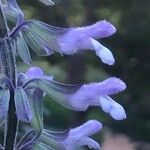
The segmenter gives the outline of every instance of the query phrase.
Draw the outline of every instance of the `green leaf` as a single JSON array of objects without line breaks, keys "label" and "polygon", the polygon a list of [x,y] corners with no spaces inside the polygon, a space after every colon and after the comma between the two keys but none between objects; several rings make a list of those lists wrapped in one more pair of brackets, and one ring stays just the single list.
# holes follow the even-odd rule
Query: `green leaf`
[{"label": "green leaf", "polygon": [[23,36],[28,45],[32,48],[35,52],[36,53],[39,55],[46,56],[51,54],[51,52],[49,52],[49,49],[47,45],[40,37],[40,36],[33,32],[33,31],[29,29],[25,29],[22,31],[23,35]]},{"label": "green leaf", "polygon": [[32,112],[30,104],[27,96],[26,93],[22,87],[17,87],[15,90],[15,102],[17,115],[19,120],[27,122],[31,121],[32,117]]},{"label": "green leaf", "polygon": [[77,91],[81,86],[81,84],[73,85],[69,85],[56,82],[52,80],[48,80],[40,78],[37,78],[33,80],[33,82],[28,81],[30,82],[28,86],[27,84],[25,85],[30,87],[30,83],[41,89],[43,91],[44,91],[52,98],[60,104],[67,108],[72,109],[73,109],[69,100],[68,97],[69,96]]},{"label": "green leaf", "polygon": [[9,105],[10,96],[10,92],[9,89],[4,89],[6,90],[1,89],[0,92],[0,120],[3,116],[4,118],[7,114]]},{"label": "green leaf", "polygon": [[[30,100],[32,110],[33,114],[33,116],[31,122],[30,122],[34,129],[35,129],[39,132],[41,132],[43,128],[43,104],[42,100],[43,96],[43,92],[38,88],[37,88],[32,91],[34,92],[31,92],[31,89],[28,93],[29,96],[30,95]],[[29,92],[31,93],[29,95],[29,93]]]},{"label": "green leaf", "polygon": [[39,134],[34,130],[30,130],[32,131],[27,132],[21,139],[18,143],[16,147],[16,149],[22,150],[29,146],[30,146],[36,141],[39,136]]},{"label": "green leaf", "polygon": [[12,9],[6,7],[5,9],[4,7],[4,13],[6,17],[6,21],[7,20],[12,23],[15,24],[17,21],[18,17],[18,13]]},{"label": "green leaf", "polygon": [[69,131],[70,130],[68,130],[61,132],[55,132],[48,130],[43,130],[43,131],[39,139],[40,142],[51,147],[52,148],[56,150],[61,150],[59,149],[64,150],[65,150],[65,148],[61,142],[62,141],[67,138]]},{"label": "green leaf", "polygon": [[64,131],[60,132],[57,132],[49,130],[44,129],[43,132],[43,134],[47,135],[48,137],[54,139],[58,141],[65,140],[68,136],[70,130],[68,129]]},{"label": "green leaf", "polygon": [[24,63],[29,64],[31,64],[31,58],[29,50],[27,45],[23,37],[21,32],[20,32],[18,37],[17,38],[17,49],[20,56],[24,62]]},{"label": "green leaf", "polygon": [[65,28],[55,27],[39,21],[33,19],[28,21],[27,20],[27,25],[32,31],[33,32],[35,33],[47,44],[51,51],[51,53],[54,51],[58,51],[59,53],[60,49],[60,45],[58,41],[58,38],[67,32],[68,32],[68,29]]},{"label": "green leaf", "polygon": [[33,147],[33,150],[57,150],[55,149],[54,149],[48,145],[45,144],[41,142],[37,142]]}]

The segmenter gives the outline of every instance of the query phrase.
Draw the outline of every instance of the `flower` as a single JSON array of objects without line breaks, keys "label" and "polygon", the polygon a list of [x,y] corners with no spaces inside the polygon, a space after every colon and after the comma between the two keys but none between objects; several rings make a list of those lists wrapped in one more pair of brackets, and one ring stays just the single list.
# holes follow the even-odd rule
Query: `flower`
[{"label": "flower", "polygon": [[67,54],[72,54],[78,51],[79,50],[84,50],[88,49],[90,50],[94,50],[97,56],[100,57],[103,62],[110,65],[114,64],[114,59],[112,54],[107,48],[102,45],[97,41],[94,39],[100,38],[104,38],[110,36],[116,32],[116,28],[111,24],[108,22],[104,20],[105,21],[100,21],[90,26],[84,27],[71,28],[67,33],[60,36],[59,41],[61,52]]},{"label": "flower", "polygon": [[49,55],[53,53],[53,51],[56,51],[62,54],[72,55],[72,54],[76,53],[80,50],[85,50],[89,49],[90,50],[94,50],[97,56],[99,56],[103,62],[110,65],[114,64],[114,58],[111,52],[97,41],[94,39],[108,37],[116,32],[116,28],[113,25],[106,21],[100,21],[90,26],[84,27],[79,27],[66,29],[64,28],[54,27],[46,24],[39,21],[34,20],[30,20],[24,23],[23,23],[21,27],[23,36],[27,44],[37,53],[41,55]]},{"label": "flower", "polygon": [[[30,59],[30,53],[28,47],[30,47],[39,55],[45,55],[45,56],[53,54],[54,50],[62,54],[72,55],[80,51],[89,50],[95,51],[96,55],[105,63],[109,65],[113,65],[115,61],[113,56],[110,50],[97,41],[96,39],[100,38],[99,39],[108,37],[112,35],[116,32],[116,28],[110,23],[109,22],[104,20],[88,26],[82,27],[65,28],[55,27],[36,20],[30,20],[24,21],[24,16],[17,3],[16,0],[9,0],[3,7],[6,17],[15,22],[17,22],[15,26],[11,32],[10,31],[9,36],[16,40],[16,44],[19,55],[23,60],[26,64],[31,63]],[[51,0],[39,0],[42,2],[49,5],[49,4],[53,4]]]},{"label": "flower", "polygon": [[126,118],[126,114],[122,106],[113,100],[109,95],[115,94],[124,90],[126,87],[125,83],[121,80],[117,78],[113,77],[111,78],[109,78],[103,81],[98,83],[94,83],[86,84],[82,85],[80,89],[70,96],[69,97],[72,107],[76,110],[82,111],[87,109],[90,106],[98,106],[102,107],[103,110],[111,115],[114,119],[119,120],[125,119]]},{"label": "flower", "polygon": [[44,73],[42,69],[38,67],[30,67],[25,74],[26,74],[29,79],[40,78],[47,79],[48,80],[52,80],[53,78],[53,76],[44,76]]},{"label": "flower", "polygon": [[[124,108],[119,104],[113,100],[110,96],[111,95],[115,94],[122,91],[126,89],[126,84],[121,80],[115,77],[109,78],[101,82],[86,84],[74,85],[70,85],[59,83],[53,80],[49,77],[44,76],[43,73],[39,73],[38,77],[36,74],[38,72],[43,72],[37,67],[31,67],[27,73],[29,77],[32,76],[32,81],[30,80],[23,85],[24,88],[28,87],[32,84],[33,87],[37,87],[41,89],[42,91],[46,93],[55,100],[63,106],[76,111],[84,111],[90,106],[98,106],[102,108],[105,112],[110,114],[113,118],[117,120],[121,120],[126,118],[126,114]],[[33,79],[33,72],[35,72],[35,76]]]},{"label": "flower", "polygon": [[70,130],[70,131],[67,138],[62,142],[64,146],[65,146],[67,150],[74,150],[72,149],[76,146],[86,146],[86,145],[90,148],[96,149],[100,149],[99,144],[90,138],[88,137],[96,133],[100,130],[101,130],[102,126],[103,125],[99,122],[95,120],[91,120],[89,121],[88,121],[82,125],[76,128]]},{"label": "flower", "polygon": [[46,145],[50,147],[48,148],[53,148],[55,147],[56,149],[59,148],[60,145],[62,149],[69,150],[74,150],[78,148],[83,146],[87,146],[91,149],[94,149],[99,150],[100,148],[99,144],[95,141],[88,136],[90,136],[100,131],[102,127],[102,124],[96,120],[91,120],[84,123],[84,124],[80,126],[69,130],[69,131],[58,133],[53,132],[49,130],[46,130],[44,129],[42,134],[38,141],[39,143],[34,145],[37,145],[35,146],[42,145],[43,147]]},{"label": "flower", "polygon": [[[126,88],[126,84],[121,80],[115,77],[109,78],[101,82],[86,84],[80,84],[74,85],[64,84],[54,81],[52,76],[45,76],[42,69],[38,67],[30,67],[26,73],[27,74],[23,73],[18,74],[18,80],[17,87],[15,90],[15,100],[18,117],[21,120],[26,121],[30,121],[32,118],[32,114],[31,105],[36,105],[31,103],[33,102],[36,97],[36,93],[41,93],[39,97],[41,97],[40,99],[46,94],[47,94],[52,98],[65,107],[76,111],[85,111],[88,107],[93,106],[97,106],[102,108],[105,112],[110,114],[112,118],[116,119],[117,120],[121,120],[126,118],[126,114],[124,108],[119,104],[113,100],[110,96],[111,95],[115,94],[122,91]],[[7,108],[7,104],[9,100],[6,101],[5,108]],[[36,100],[41,103],[41,100]],[[9,98],[9,94],[7,91],[8,95],[8,100]],[[45,93],[43,96],[43,92]],[[3,102],[3,100],[0,101]],[[33,100],[28,100],[31,99]]]}]

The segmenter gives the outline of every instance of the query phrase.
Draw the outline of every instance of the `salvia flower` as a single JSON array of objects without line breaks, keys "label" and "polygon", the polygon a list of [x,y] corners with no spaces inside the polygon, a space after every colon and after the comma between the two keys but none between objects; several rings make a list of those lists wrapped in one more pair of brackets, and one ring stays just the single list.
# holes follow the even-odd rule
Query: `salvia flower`
[{"label": "salvia flower", "polygon": [[126,114],[122,106],[113,100],[109,95],[115,94],[124,90],[126,87],[125,83],[121,80],[117,78],[110,78],[105,80],[101,82],[96,83],[71,85],[64,84],[54,81],[52,76],[45,76],[42,70],[38,67],[32,67],[26,72],[26,74],[22,73],[18,75],[18,86],[16,89],[15,94],[17,113],[20,120],[26,121],[30,121],[32,117],[32,113],[28,93],[29,95],[29,90],[33,92],[37,88],[48,94],[51,97],[63,106],[76,111],[84,111],[90,106],[97,106],[101,107],[104,111],[110,114],[113,118],[117,120],[121,120],[126,118]]},{"label": "salvia flower", "polygon": [[[107,37],[115,33],[116,31],[115,27],[113,25],[106,21],[100,21],[90,26],[84,27],[79,27],[66,29],[64,28],[54,27],[46,24],[39,21],[34,20],[30,20],[23,23],[13,32],[11,36],[17,36],[19,31],[21,32],[28,46],[30,46],[37,54],[42,55],[50,55],[55,51],[59,52],[60,54],[64,54],[71,55],[78,52],[80,50],[85,50],[89,49],[90,50],[94,50],[97,56],[99,56],[103,62],[110,65],[114,64],[114,58],[111,52],[97,41],[94,39]],[[24,52],[26,51],[28,50],[24,50]]]},{"label": "salvia flower", "polygon": [[[86,84],[80,85],[82,84],[74,85],[70,85],[59,83],[55,81],[49,76],[47,77],[43,75],[43,73],[40,68],[36,67],[32,67],[26,72],[27,76],[32,80],[27,80],[27,82],[23,84],[23,88],[27,89],[32,87],[33,88],[37,87],[41,89],[42,91],[46,93],[55,100],[63,106],[76,111],[84,111],[90,106],[97,106],[101,107],[104,111],[110,114],[113,118],[117,120],[121,120],[126,118],[126,114],[122,106],[113,100],[110,96],[111,95],[115,94],[122,91],[126,88],[126,84],[121,80],[115,77],[109,78],[101,82],[95,83]],[[38,72],[42,72],[42,73],[37,76],[36,73]],[[33,78],[33,74],[35,75]]]},{"label": "salvia flower", "polygon": [[29,50],[28,47],[31,47],[37,54],[42,55],[51,55],[55,51],[59,52],[60,54],[64,54],[71,55],[77,53],[78,51],[85,50],[90,50],[95,51],[96,55],[105,63],[109,65],[113,65],[115,61],[113,56],[110,50],[98,42],[99,41],[94,40],[100,38],[105,38],[109,36],[110,36],[116,32],[116,28],[110,23],[107,21],[103,20],[96,23],[92,25],[84,27],[75,27],[66,29],[66,28],[55,27],[36,20],[32,20],[24,21],[24,17],[22,13],[15,0],[10,0],[13,1],[11,7],[6,5],[4,11],[5,9],[6,16],[9,16],[11,8],[13,10],[17,10],[17,15],[15,15],[11,18],[15,17],[16,18],[18,23],[16,25],[12,31],[11,30],[10,36],[16,39],[16,44],[18,52],[18,53],[25,63],[31,63]]},{"label": "salvia flower", "polygon": [[126,117],[125,111],[124,110],[122,106],[114,101],[109,95],[112,95],[117,93],[123,91],[126,87],[125,83],[121,80],[117,78],[113,77],[111,78],[109,78],[103,81],[98,83],[94,83],[86,84],[82,85],[80,89],[70,96],[69,97],[70,101],[71,99],[71,104],[74,108],[76,110],[85,110],[90,106],[98,106],[102,107],[103,110],[111,115],[114,119],[119,120],[125,119]]},{"label": "salvia flower", "polygon": [[95,141],[88,136],[90,136],[100,131],[102,127],[102,124],[99,122],[95,120],[92,120],[88,121],[82,125],[78,127],[74,128],[64,132],[53,132],[49,130],[46,130],[44,129],[39,139],[37,144],[35,144],[35,147],[48,147],[49,145],[49,148],[61,149],[68,150],[73,150],[77,149],[82,146],[87,146],[91,149],[94,149],[99,150],[100,148],[99,144]]}]

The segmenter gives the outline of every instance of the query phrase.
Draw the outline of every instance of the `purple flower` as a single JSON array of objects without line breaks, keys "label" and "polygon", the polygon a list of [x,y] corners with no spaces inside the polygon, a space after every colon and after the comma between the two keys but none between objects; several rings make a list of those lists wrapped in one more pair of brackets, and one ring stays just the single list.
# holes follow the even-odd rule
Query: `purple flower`
[{"label": "purple flower", "polygon": [[[76,53],[79,51],[90,50],[95,51],[96,55],[105,63],[109,65],[113,65],[115,61],[113,56],[110,50],[101,44],[96,40],[94,39],[103,38],[113,35],[116,31],[116,28],[110,23],[104,20],[105,21],[100,21],[92,25],[84,27],[68,28],[70,29],[56,27],[48,25],[42,22],[35,20],[30,20],[24,22],[17,27],[16,28],[11,34],[10,36],[16,38],[22,31],[22,38],[24,39],[28,46],[30,46],[37,54],[42,55],[51,55],[55,51],[59,52],[60,54],[64,54],[71,55]],[[27,49],[23,49],[20,53],[25,55],[26,52],[27,54]]]},{"label": "purple flower", "polygon": [[99,122],[95,120],[91,120],[89,121],[88,121],[82,125],[78,127],[71,129],[69,133],[67,138],[62,142],[64,146],[65,148],[66,146],[66,150],[74,150],[76,146],[86,146],[86,145],[90,148],[96,149],[100,149],[99,144],[97,142],[90,138],[88,137],[96,133],[101,130],[102,126],[103,125]]},{"label": "purple flower", "polygon": [[113,77],[103,81],[103,82],[87,84],[83,85],[82,87],[69,97],[72,107],[74,107],[75,110],[85,110],[90,106],[98,106],[102,107],[103,110],[111,115],[114,119],[119,120],[125,119],[126,118],[126,114],[122,106],[114,101],[109,95],[115,94],[124,90],[126,87],[125,83],[121,80],[117,78]]},{"label": "purple flower", "polygon": [[109,113],[112,117],[113,118],[117,120],[127,119],[126,118],[126,114],[124,109],[121,105],[114,101],[111,97],[107,96],[103,96],[105,97],[100,97],[100,105],[102,108],[104,112]]},{"label": "purple flower", "polygon": [[35,78],[36,78],[40,77],[44,75],[44,73],[42,69],[38,67],[31,67],[27,70],[26,74],[30,79]]},{"label": "purple flower", "polygon": [[27,73],[19,73],[18,76],[18,85],[22,85],[21,86],[25,83],[29,81],[29,82],[35,79],[41,79],[39,78],[47,80],[52,80],[53,78],[53,76],[52,75],[48,76],[45,76],[43,70],[39,67],[33,66],[35,67],[31,67],[25,72]]},{"label": "purple flower", "polygon": [[[10,33],[9,35],[15,39],[17,44],[17,49],[19,49],[19,54],[25,63],[29,63],[30,55],[28,48],[28,46],[32,48],[37,54],[42,55],[51,55],[55,51],[60,52],[58,53],[64,54],[71,55],[78,52],[78,51],[89,50],[95,51],[96,55],[105,63],[109,65],[113,65],[115,61],[111,51],[96,40],[94,39],[98,39],[105,38],[112,35],[116,32],[116,28],[110,23],[104,20],[96,23],[95,24],[84,27],[75,27],[67,29],[66,28],[62,28],[51,26],[42,22],[36,20],[32,20],[24,21],[24,16],[18,5],[15,0],[9,0],[7,4],[4,8],[6,15],[7,16],[11,19],[12,18],[17,20],[17,24],[16,25]],[[48,5],[52,4],[54,3],[50,0],[39,0],[42,2]],[[16,13],[13,15],[12,11]]]},{"label": "purple flower", "polygon": [[73,28],[69,29],[69,31],[58,38],[58,41],[60,45],[61,52],[67,54],[71,54],[75,53],[79,50],[85,50],[89,49],[90,50],[94,50],[97,56],[100,57],[103,62],[110,65],[114,64],[114,59],[112,54],[107,48],[102,45],[97,41],[94,39],[100,38],[104,38],[110,36],[116,32],[116,28],[111,24],[108,22],[104,20],[105,21],[100,21],[90,26],[85,27],[81,27]]},{"label": "purple flower", "polygon": [[[126,89],[126,84],[121,80],[115,77],[109,78],[101,82],[79,85],[70,85],[59,83],[51,79],[48,79],[51,77],[44,76],[42,71],[37,67],[31,67],[27,72],[27,76],[34,82],[29,81],[23,85],[24,88],[28,87],[31,83],[35,83],[31,85],[39,88],[44,92],[46,93],[55,100],[63,106],[76,111],[85,111],[88,107],[93,106],[98,106],[102,108],[105,112],[110,114],[113,118],[117,120],[121,120],[126,118],[126,114],[124,108],[119,104],[113,100],[110,96],[111,95],[115,94],[122,91]],[[39,75],[37,75],[37,72],[39,72]]]},{"label": "purple flower", "polygon": [[67,150],[73,150],[78,149],[78,148],[83,146],[87,146],[91,149],[95,149],[99,150],[100,148],[99,144],[95,141],[88,136],[90,136],[100,131],[102,127],[102,124],[96,120],[92,120],[88,121],[80,126],[69,130],[69,131],[66,135],[66,132],[62,133],[57,133],[47,130],[44,129],[42,134],[39,140],[41,143],[42,144],[48,144],[52,149],[51,145],[55,145],[51,143],[55,143],[56,146],[58,144],[63,146],[61,146],[62,150],[64,146],[64,149]]},{"label": "purple flower", "polygon": [[45,76],[43,70],[39,67],[31,67],[27,70],[26,74],[29,79],[42,78],[43,79],[52,80],[53,78],[53,76]]}]

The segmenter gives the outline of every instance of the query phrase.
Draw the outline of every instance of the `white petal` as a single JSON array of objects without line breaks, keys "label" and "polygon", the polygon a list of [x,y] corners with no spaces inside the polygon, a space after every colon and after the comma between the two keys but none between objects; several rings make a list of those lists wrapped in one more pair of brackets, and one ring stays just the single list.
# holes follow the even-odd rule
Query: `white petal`
[{"label": "white petal", "polygon": [[126,114],[124,108],[119,104],[114,101],[112,102],[113,106],[111,112],[110,110],[110,114],[114,119],[118,120],[121,120],[126,119]]},{"label": "white petal", "polygon": [[100,99],[100,104],[101,106],[103,111],[107,113],[109,113],[112,108],[112,106],[111,101],[108,100],[106,96],[102,96],[98,99]]},{"label": "white petal", "polygon": [[99,43],[99,42],[92,38],[90,38],[90,40],[95,51],[96,51],[96,55],[100,57],[102,61],[103,62],[109,65],[113,65],[115,62],[113,55],[110,50]]},{"label": "white petal", "polygon": [[121,105],[116,102],[110,97],[105,95],[106,96],[102,96],[99,98],[100,104],[104,112],[109,113],[113,119],[114,118],[116,120],[121,120],[126,119],[126,114],[124,109]]},{"label": "white petal", "polygon": [[78,141],[78,145],[83,146],[87,146],[91,149],[94,149],[99,150],[100,149],[100,145],[94,140],[88,137],[84,137]]}]

